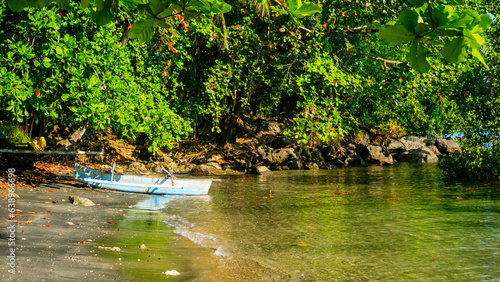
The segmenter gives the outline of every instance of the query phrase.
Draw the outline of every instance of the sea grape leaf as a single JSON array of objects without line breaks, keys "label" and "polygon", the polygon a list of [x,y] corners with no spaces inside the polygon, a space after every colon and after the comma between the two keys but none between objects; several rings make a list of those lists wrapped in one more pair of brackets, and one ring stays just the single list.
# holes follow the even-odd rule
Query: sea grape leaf
[{"label": "sea grape leaf", "polygon": [[88,8],[92,0],[81,0],[81,4],[83,8]]},{"label": "sea grape leaf", "polygon": [[129,32],[129,35],[131,39],[135,39],[136,38],[140,41],[145,42],[150,40],[153,36],[155,26],[156,22],[155,18],[151,16],[138,21],[135,23],[133,25]]},{"label": "sea grape leaf", "polygon": [[302,4],[302,1],[300,0],[287,0],[288,10],[293,13],[293,11],[297,10]]},{"label": "sea grape leaf", "polygon": [[294,11],[291,13],[295,16],[299,18],[303,18],[304,17],[309,16],[322,11],[322,7],[320,5],[310,2],[306,2],[300,6]]},{"label": "sea grape leaf", "polygon": [[70,6],[70,1],[68,0],[57,0],[54,2],[57,2],[59,8],[63,10],[69,11],[71,9]]},{"label": "sea grape leaf", "polygon": [[386,24],[380,28],[378,35],[377,33],[378,38],[382,40],[385,43],[390,46],[394,46],[405,43],[410,42],[415,39],[416,35],[414,32],[407,30],[404,26],[400,25],[390,25]]},{"label": "sea grape leaf", "polygon": [[98,1],[97,7],[92,8],[91,11],[91,17],[92,21],[99,25],[104,25],[110,22],[113,18],[113,13],[111,9],[112,3],[113,5],[113,0],[102,0]]},{"label": "sea grape leaf", "polygon": [[415,27],[418,25],[418,21],[419,17],[418,13],[412,10],[405,10],[400,13],[399,18],[399,24],[403,25],[408,31],[412,31],[413,32],[415,31]]},{"label": "sea grape leaf", "polygon": [[425,47],[421,41],[419,40],[414,40],[411,45],[410,48],[410,52],[407,54],[406,59],[412,68],[419,72],[424,73],[428,72],[430,69],[430,65],[427,60],[427,51]]},{"label": "sea grape leaf", "polygon": [[426,0],[409,0],[410,3],[414,6],[418,8],[419,7],[423,6],[426,2]]},{"label": "sea grape leaf", "polygon": [[448,61],[451,63],[458,63],[464,61],[467,57],[467,53],[466,46],[464,43],[464,38],[462,37],[456,37],[451,41],[445,44],[442,50],[441,51],[442,56]]},{"label": "sea grape leaf", "polygon": [[8,0],[7,4],[10,9],[15,12],[22,12],[26,6],[27,7],[28,7],[28,3],[27,0]]}]

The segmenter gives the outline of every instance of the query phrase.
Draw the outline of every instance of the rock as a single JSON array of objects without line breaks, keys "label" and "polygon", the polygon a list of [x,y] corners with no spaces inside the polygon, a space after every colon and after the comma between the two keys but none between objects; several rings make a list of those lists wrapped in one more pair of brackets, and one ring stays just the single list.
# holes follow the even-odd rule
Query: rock
[{"label": "rock", "polygon": [[319,166],[315,163],[308,163],[304,166],[308,169],[311,170],[318,170],[319,168]]},{"label": "rock", "polygon": [[366,146],[360,150],[360,157],[364,158],[365,159],[367,163],[371,164],[388,165],[392,165],[394,161],[393,160],[392,155],[388,154],[390,153],[382,147],[373,145],[369,145],[367,146]]},{"label": "rock", "polygon": [[417,150],[413,150],[409,151],[409,152],[411,156],[409,161],[413,163],[435,163],[439,161],[439,160],[436,154],[434,154],[431,150],[427,149],[415,149]]},{"label": "rock", "polygon": [[166,172],[162,169],[161,165],[157,164],[156,164],[152,166],[150,170],[153,172],[158,173],[164,173]]},{"label": "rock", "polygon": [[0,191],[0,196],[2,196],[8,198],[14,198],[18,199],[20,198],[18,194],[7,191],[9,190],[3,189],[1,190]]},{"label": "rock", "polygon": [[267,131],[271,134],[275,135],[280,133],[281,131],[280,127],[278,122],[268,122],[267,127]]},{"label": "rock", "polygon": [[273,148],[277,149],[286,147],[294,144],[293,140],[292,140],[288,137],[278,137],[271,141],[269,145]]},{"label": "rock", "polygon": [[112,251],[120,252],[121,250],[120,248],[115,246],[116,247],[108,247],[102,246],[98,246],[99,249],[102,249]]},{"label": "rock", "polygon": [[427,150],[433,153],[438,156],[441,155],[442,155],[438,148],[434,145],[429,145],[423,150]]},{"label": "rock", "polygon": [[176,276],[181,274],[176,270],[166,270],[165,273],[165,275]]},{"label": "rock", "polygon": [[90,206],[95,206],[95,202],[94,204],[90,199],[84,197],[76,196],[69,196],[69,200],[73,205]]},{"label": "rock", "polygon": [[129,167],[130,170],[144,171],[148,169],[146,167],[143,163],[139,162],[134,162],[130,164]]},{"label": "rock", "polygon": [[437,138],[437,141],[436,139],[435,144],[439,151],[443,154],[447,154],[452,153],[456,151],[461,152],[461,150],[460,146],[456,143],[455,139],[451,139]]},{"label": "rock", "polygon": [[270,171],[266,166],[258,166],[253,169],[252,168],[251,174],[263,175],[272,173],[271,169]]},{"label": "rock", "polygon": [[193,174],[200,175],[222,175],[226,174],[225,172],[218,163],[208,163],[206,164],[202,164],[194,166],[191,170],[192,175]]}]

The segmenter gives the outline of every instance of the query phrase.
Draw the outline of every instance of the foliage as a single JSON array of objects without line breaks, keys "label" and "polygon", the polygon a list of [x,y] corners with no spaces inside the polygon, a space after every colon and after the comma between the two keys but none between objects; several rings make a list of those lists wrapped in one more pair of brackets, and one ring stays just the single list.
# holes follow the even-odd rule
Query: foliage
[{"label": "foliage", "polygon": [[10,124],[0,123],[0,132],[1,132],[6,136],[6,140],[14,144],[25,144],[32,140],[31,139],[23,128],[21,128],[15,124]]},{"label": "foliage", "polygon": [[451,63],[461,63],[467,59],[467,50],[482,63],[487,67],[486,63],[481,54],[481,45],[485,44],[486,40],[482,35],[492,23],[492,17],[487,14],[480,15],[477,11],[470,9],[461,9],[462,1],[430,1],[416,0],[411,2],[415,8],[401,11],[398,20],[389,22],[380,28],[379,38],[389,45],[394,46],[407,43],[411,45],[406,54],[406,59],[414,69],[420,72],[429,72],[431,65],[426,58],[429,49],[440,48],[442,56]]},{"label": "foliage", "polygon": [[9,32],[0,32],[1,41],[6,43],[2,50],[0,74],[4,78],[0,86],[1,108],[0,113],[11,121],[18,122],[29,120],[31,124],[47,125],[54,124],[76,128],[87,125],[97,131],[103,131],[109,128],[120,136],[136,138],[142,134],[147,135],[151,149],[157,149],[158,145],[169,146],[190,131],[189,124],[171,110],[168,102],[160,67],[150,52],[152,48],[146,48],[138,42],[132,42],[126,50],[120,44],[119,28],[115,24],[99,27],[88,23],[89,10],[83,10],[73,6],[74,10],[63,12],[54,6],[46,6],[39,10],[31,10],[21,14],[5,13],[4,24]]},{"label": "foliage", "polygon": [[485,8],[494,16],[496,20],[488,31],[487,38],[491,43],[485,46],[484,52],[485,60],[490,67],[488,71],[477,67],[465,73],[458,82],[457,88],[463,91],[456,93],[455,98],[462,108],[463,119],[462,128],[464,135],[461,142],[462,152],[453,154],[439,164],[446,177],[453,179],[498,179],[500,163],[500,145],[498,141],[500,134],[500,120],[497,116],[500,112],[500,86],[497,78],[500,74],[500,60],[498,56],[500,49],[499,41],[500,35],[500,27],[498,21],[500,14],[498,2],[490,2]]}]

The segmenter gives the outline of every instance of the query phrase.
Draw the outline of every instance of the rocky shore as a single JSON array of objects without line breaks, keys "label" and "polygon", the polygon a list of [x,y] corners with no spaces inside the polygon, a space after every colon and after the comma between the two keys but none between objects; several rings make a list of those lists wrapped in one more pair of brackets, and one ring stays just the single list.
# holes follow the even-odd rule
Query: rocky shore
[{"label": "rocky shore", "polygon": [[[362,135],[356,138],[346,139],[332,144],[306,145],[298,144],[288,137],[273,133],[266,132],[251,138],[238,138],[235,143],[228,144],[221,148],[214,145],[198,145],[195,140],[188,140],[169,151],[159,152],[154,160],[147,160],[136,158],[129,152],[139,152],[136,147],[132,147],[127,150],[111,145],[109,150],[120,159],[127,169],[145,172],[164,173],[162,167],[173,168],[176,173],[189,173],[197,175],[256,174],[268,173],[274,170],[312,169],[337,169],[352,166],[383,165],[390,165],[403,162],[416,163],[438,163],[439,158],[453,152],[462,150],[454,138],[439,138],[432,136],[421,137],[417,136],[407,136],[399,138],[384,138],[377,136]],[[128,156],[123,153],[128,151]]]}]

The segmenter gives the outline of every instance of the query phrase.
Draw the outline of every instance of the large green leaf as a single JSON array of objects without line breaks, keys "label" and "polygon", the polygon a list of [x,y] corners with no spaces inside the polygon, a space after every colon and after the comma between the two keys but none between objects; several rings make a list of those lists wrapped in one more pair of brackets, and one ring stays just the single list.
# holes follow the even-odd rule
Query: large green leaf
[{"label": "large green leaf", "polygon": [[287,0],[288,9],[291,13],[292,12],[296,10],[302,5],[302,1],[300,0]]},{"label": "large green leaf", "polygon": [[467,57],[467,52],[463,37],[457,37],[450,42],[446,43],[443,48],[441,52],[442,56],[448,61],[452,63],[458,63],[464,61]]},{"label": "large green leaf", "polygon": [[113,13],[111,9],[112,3],[113,5],[113,0],[99,0],[97,6],[97,7],[92,8],[91,14],[91,18],[96,24],[100,25],[104,25],[110,22],[113,18]]},{"label": "large green leaf", "polygon": [[430,65],[427,60],[427,51],[425,47],[421,41],[419,40],[414,40],[411,45],[410,50],[411,51],[407,54],[406,59],[412,68],[419,72],[424,73],[428,72],[431,68]]},{"label": "large green leaf", "polygon": [[[223,1],[221,0],[216,0],[212,1],[208,1],[209,2],[211,2],[211,13],[216,14],[223,14],[228,12],[231,10],[231,6]],[[202,1],[206,1],[208,0],[199,0]]]},{"label": "large green leaf", "polygon": [[320,5],[310,2],[306,2],[300,6],[296,10],[292,12],[293,15],[299,18],[303,18],[304,17],[309,16],[322,11],[322,7]]},{"label": "large green leaf", "polygon": [[133,25],[129,32],[129,35],[131,39],[135,39],[136,38],[140,41],[145,42],[150,40],[153,36],[156,23],[156,19],[155,18],[151,16],[138,21]]},{"label": "large green leaf", "polygon": [[28,7],[28,3],[27,0],[8,0],[7,4],[10,9],[15,12],[22,12],[26,6],[27,7]]},{"label": "large green leaf", "polygon": [[68,0],[56,0],[54,1],[58,3],[58,7],[61,9],[68,11],[70,10],[70,1]]},{"label": "large green leaf", "polygon": [[408,30],[402,25],[383,25],[380,29],[377,35],[379,39],[380,39],[385,43],[390,46],[394,46],[410,42],[416,38],[416,34]]},{"label": "large green leaf", "polygon": [[415,11],[411,10],[405,10],[400,13],[399,18],[399,24],[403,25],[408,31],[410,31],[414,32],[415,28],[418,24],[419,15]]},{"label": "large green leaf", "polygon": [[167,5],[161,0],[151,0],[151,1],[149,4],[151,11],[153,14],[155,16],[163,12],[167,7]]},{"label": "large green leaf", "polygon": [[419,7],[423,6],[426,2],[426,0],[411,0],[407,1],[409,2],[414,6],[418,8]]},{"label": "large green leaf", "polygon": [[81,4],[83,8],[88,8],[92,0],[81,0]]}]

